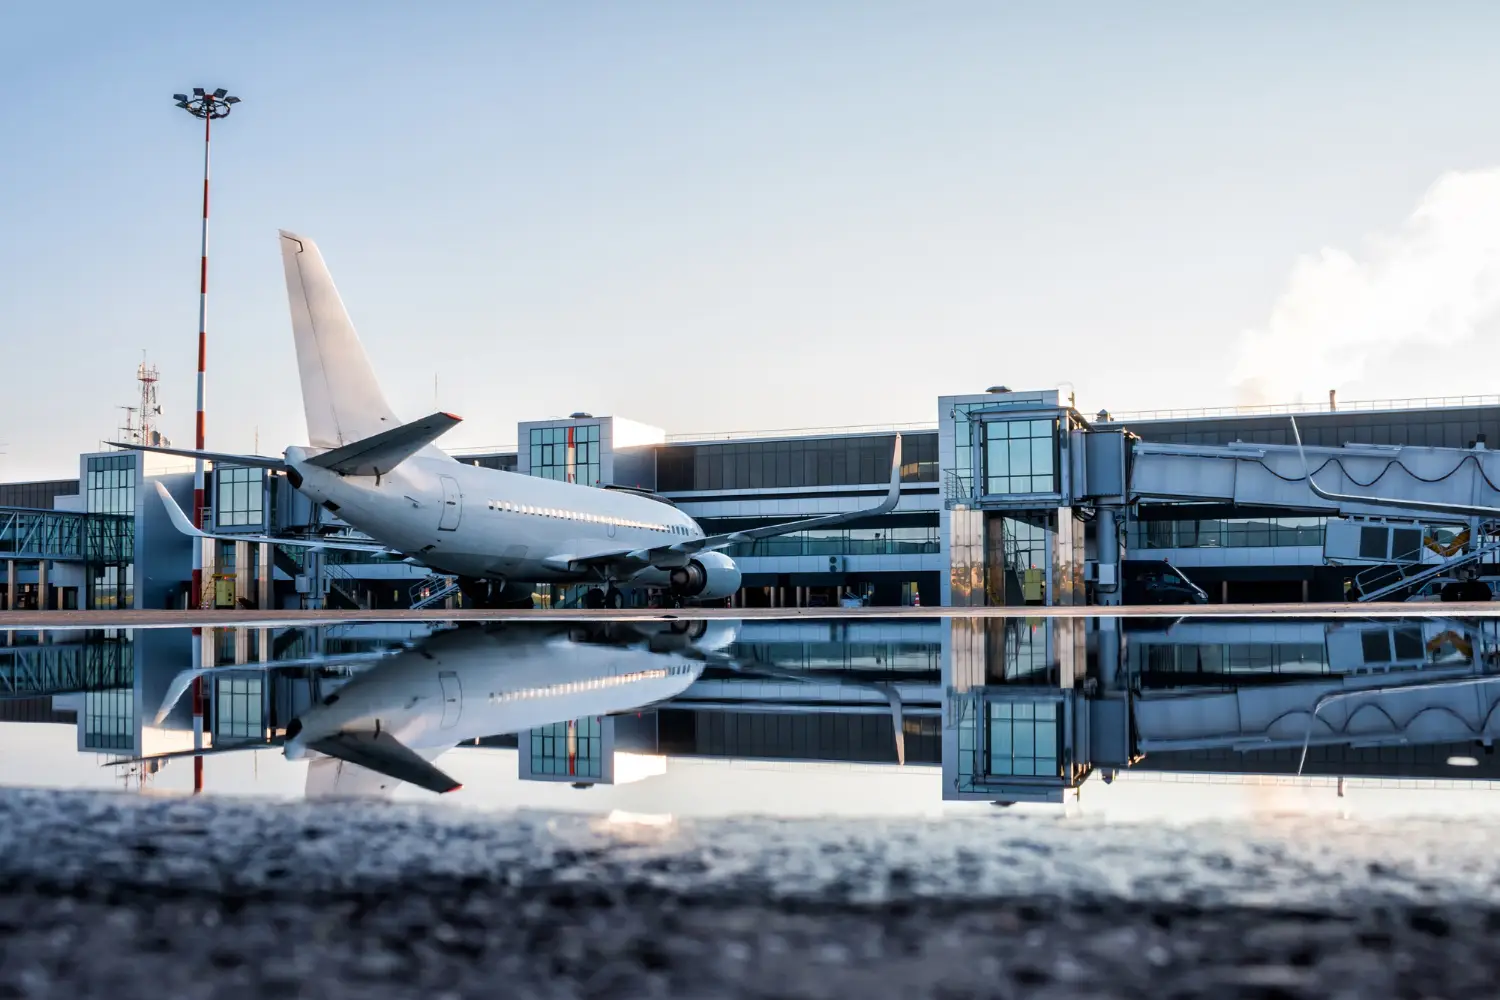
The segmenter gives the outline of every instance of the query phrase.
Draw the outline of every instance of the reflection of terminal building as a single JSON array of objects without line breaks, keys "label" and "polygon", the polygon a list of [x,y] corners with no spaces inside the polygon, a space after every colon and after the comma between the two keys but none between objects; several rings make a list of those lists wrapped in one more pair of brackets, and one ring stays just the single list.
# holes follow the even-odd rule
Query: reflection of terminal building
[{"label": "reflection of terminal building", "polygon": [[955,620],[945,665],[944,798],[1056,802],[1096,770],[1139,769],[1207,773],[1500,779],[1492,744],[1500,729],[1500,694],[1495,623],[1434,619],[1419,621],[1299,621],[1159,620],[1117,630],[1118,620],[1098,620],[1080,637],[1083,622],[1007,620],[990,622]]},{"label": "reflection of terminal building", "polygon": [[[1114,603],[1152,599],[1138,578],[1163,559],[1199,584],[1212,602],[1340,600],[1354,583],[1360,592],[1398,599],[1467,572],[1490,576],[1500,541],[1462,520],[1389,517],[1390,511],[1318,498],[1307,488],[1286,415],[1228,411],[1085,415],[1057,392],[996,389],[938,398],[932,422],[903,429],[902,501],[894,513],[830,530],[741,543],[728,551],[745,573],[737,606],[834,606],[846,599],[887,606]],[[171,529],[153,486],[162,482],[183,505],[190,503],[190,473],[131,454],[93,453],[78,457],[78,479],[0,485],[0,607],[328,606],[395,607],[447,602],[445,582],[412,562],[348,552],[320,555],[289,547],[218,541],[206,546],[204,594],[186,594],[191,545]],[[461,461],[555,480],[649,490],[716,532],[867,507],[883,493],[894,436],[890,427],[674,436],[621,418],[581,414],[565,419],[523,422],[514,430],[520,446],[456,452]],[[1500,405],[1429,406],[1417,401],[1304,409],[1298,416],[1323,488],[1351,493],[1378,479],[1389,495],[1411,500],[1499,505],[1500,458],[1483,445],[1500,439]],[[268,470],[220,466],[208,477],[207,521],[216,532],[302,536],[348,528]]]},{"label": "reflection of terminal building", "polygon": [[[707,637],[675,632],[574,634],[546,625],[566,643],[528,661],[526,677],[514,677],[511,658],[542,647],[509,638],[454,684],[425,667],[383,690],[377,714],[405,711],[431,697],[429,756],[474,745],[515,747],[518,778],[581,786],[620,784],[669,775],[673,757],[941,768],[942,799],[1057,803],[1096,773],[1108,778],[1122,769],[1200,773],[1500,780],[1492,743],[1500,724],[1500,624],[1452,619],[1338,620],[1013,619],[748,621],[733,626],[697,660],[678,655]],[[351,684],[394,662],[392,646],[419,650],[455,631],[373,624],[319,628],[210,630],[204,643],[204,699],[198,720],[180,685],[196,640],[185,630],[143,630],[130,634],[8,633],[0,651],[0,721],[73,725],[79,751],[116,758],[189,749],[200,723],[208,748],[277,747],[287,739],[289,724],[322,706],[353,703]],[[523,726],[501,734],[481,728],[488,691],[490,705],[516,698],[557,697]],[[637,660],[609,674],[574,670],[579,649],[632,649]],[[578,711],[596,691],[613,690],[611,681],[662,685],[639,700],[626,697],[605,711]],[[257,666],[269,656],[283,669]]]}]

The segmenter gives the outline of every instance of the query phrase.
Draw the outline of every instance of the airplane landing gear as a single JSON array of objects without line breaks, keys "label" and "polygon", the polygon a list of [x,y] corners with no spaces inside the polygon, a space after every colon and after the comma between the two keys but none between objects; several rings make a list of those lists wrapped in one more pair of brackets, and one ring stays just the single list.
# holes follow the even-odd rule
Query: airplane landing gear
[{"label": "airplane landing gear", "polygon": [[467,604],[477,609],[488,610],[517,610],[534,608],[534,603],[529,590],[523,593],[512,593],[503,581],[463,577],[459,577],[459,586]]},{"label": "airplane landing gear", "polygon": [[606,607],[607,597],[605,591],[599,588],[590,588],[584,595],[583,602],[583,606],[588,609],[602,609]]},{"label": "airplane landing gear", "polygon": [[605,605],[612,610],[617,610],[623,608],[623,594],[611,584],[604,595]]}]

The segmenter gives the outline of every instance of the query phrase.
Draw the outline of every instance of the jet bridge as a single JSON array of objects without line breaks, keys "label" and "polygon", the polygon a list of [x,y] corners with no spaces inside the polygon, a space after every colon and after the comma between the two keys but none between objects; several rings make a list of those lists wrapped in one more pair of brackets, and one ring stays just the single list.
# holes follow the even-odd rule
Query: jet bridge
[{"label": "jet bridge", "polygon": [[[1233,504],[1246,507],[1279,507],[1338,517],[1390,517],[1393,509],[1376,505],[1330,500],[1315,495],[1309,487],[1302,457],[1296,446],[1238,443],[1222,446],[1176,445],[1136,441],[1132,450],[1130,489],[1132,499]],[[1349,444],[1341,448],[1306,447],[1307,464],[1321,489],[1334,493],[1372,495],[1425,503],[1500,507],[1500,454],[1480,448],[1470,450],[1428,447]],[[1426,522],[1465,523],[1465,518],[1434,514],[1423,518]]]}]

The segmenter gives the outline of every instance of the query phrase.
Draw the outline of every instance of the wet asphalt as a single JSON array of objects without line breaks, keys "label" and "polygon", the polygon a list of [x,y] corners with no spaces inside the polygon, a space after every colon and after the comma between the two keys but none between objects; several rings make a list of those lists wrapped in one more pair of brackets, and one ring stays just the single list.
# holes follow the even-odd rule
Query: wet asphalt
[{"label": "wet asphalt", "polygon": [[1500,996],[1500,863],[1494,850],[1500,825],[1434,819],[1374,824],[1324,818],[1176,827],[1020,816],[859,823],[756,820],[674,822],[664,826],[572,816],[466,812],[440,805],[275,803],[86,793],[0,791],[0,997],[831,997],[1449,998]]}]

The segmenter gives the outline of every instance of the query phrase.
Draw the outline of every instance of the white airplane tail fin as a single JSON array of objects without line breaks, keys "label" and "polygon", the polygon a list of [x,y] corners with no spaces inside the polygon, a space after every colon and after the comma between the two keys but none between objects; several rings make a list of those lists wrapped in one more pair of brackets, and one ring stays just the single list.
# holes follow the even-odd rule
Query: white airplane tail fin
[{"label": "white airplane tail fin", "polygon": [[283,230],[279,233],[298,360],[310,446],[331,449],[345,446],[395,428],[400,424],[386,400],[317,245],[313,241]]}]

